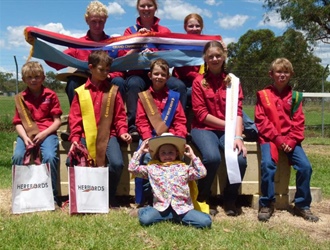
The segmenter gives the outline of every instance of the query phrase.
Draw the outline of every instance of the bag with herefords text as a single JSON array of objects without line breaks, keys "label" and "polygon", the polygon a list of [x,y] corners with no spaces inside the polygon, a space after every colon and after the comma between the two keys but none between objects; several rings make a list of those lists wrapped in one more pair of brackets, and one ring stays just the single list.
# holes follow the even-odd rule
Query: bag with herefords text
[{"label": "bag with herefords text", "polygon": [[68,168],[69,173],[68,177],[69,187],[69,206],[70,214],[87,213],[109,213],[109,195],[108,180],[109,173],[108,167],[93,167],[94,163],[90,158],[87,149],[82,145],[80,144],[75,146],[69,154],[70,162],[76,162],[77,164]]},{"label": "bag with herefords text", "polygon": [[24,156],[24,160],[23,165],[12,165],[12,213],[16,214],[33,212],[42,211],[55,210],[54,198],[53,196],[51,176],[51,170],[49,164],[46,163],[40,164],[39,150],[35,155],[34,162],[36,164],[30,164],[31,155],[35,149],[34,147],[28,147]]}]

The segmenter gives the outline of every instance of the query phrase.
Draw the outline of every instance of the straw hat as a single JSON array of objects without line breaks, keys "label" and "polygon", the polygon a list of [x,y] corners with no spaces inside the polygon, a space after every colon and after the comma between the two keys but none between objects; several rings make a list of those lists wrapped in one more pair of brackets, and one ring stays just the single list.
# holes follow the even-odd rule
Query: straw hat
[{"label": "straw hat", "polygon": [[68,79],[66,79],[70,76],[75,76],[82,77],[87,79],[89,75],[86,71],[79,70],[75,70],[74,72],[61,73],[56,75],[56,79],[60,81],[67,82]]},{"label": "straw hat", "polygon": [[160,136],[154,137],[152,138],[148,141],[149,149],[150,154],[152,159],[153,159],[159,148],[161,146],[165,144],[171,144],[173,145],[178,149],[180,158],[182,158],[184,155],[186,140],[185,138],[173,135],[172,133],[164,133]]}]

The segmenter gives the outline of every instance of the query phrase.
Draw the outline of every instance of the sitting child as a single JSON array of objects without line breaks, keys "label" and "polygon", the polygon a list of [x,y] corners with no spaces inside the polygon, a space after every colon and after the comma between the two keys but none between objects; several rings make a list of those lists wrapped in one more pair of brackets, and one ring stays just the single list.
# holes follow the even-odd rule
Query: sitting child
[{"label": "sitting child", "polygon": [[[148,178],[152,187],[154,199],[153,202],[153,207],[149,206],[138,209],[139,220],[141,224],[146,226],[163,221],[169,220],[186,225],[190,225],[199,228],[211,227],[212,221],[210,216],[194,209],[190,193],[188,182],[205,177],[207,172],[204,166],[198,157],[196,157],[191,147],[186,144],[185,138],[175,136],[169,133],[164,133],[160,136],[154,137],[148,140],[143,141],[139,149],[134,154],[129,164],[128,169],[133,175],[143,178]],[[149,152],[152,158],[148,165],[140,165],[140,158],[142,154]],[[188,157],[192,160],[192,165],[187,165],[181,160],[185,154]]]}]

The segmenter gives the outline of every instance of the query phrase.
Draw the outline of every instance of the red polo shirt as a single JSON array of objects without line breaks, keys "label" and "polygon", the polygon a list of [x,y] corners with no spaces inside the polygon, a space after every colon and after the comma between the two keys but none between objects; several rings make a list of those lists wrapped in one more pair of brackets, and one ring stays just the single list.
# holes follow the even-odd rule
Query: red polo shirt
[{"label": "red polo shirt", "polygon": [[[43,86],[42,85],[42,90],[41,94],[36,98],[27,87],[22,93],[23,97],[28,109],[31,113],[32,118],[36,123],[40,131],[40,132],[46,129],[53,124],[54,120],[53,119],[54,116],[61,116],[62,112],[59,100],[55,92]],[[16,108],[14,117],[13,118],[13,125],[22,124],[23,123],[19,115],[17,108]]]},{"label": "red polo shirt", "polygon": [[[65,50],[62,52],[73,57],[80,60],[84,61],[88,61],[88,57],[92,51],[93,50],[85,50],[74,48],[69,48]],[[57,70],[59,70],[64,68],[68,66],[66,66],[46,61],[47,64]],[[118,77],[124,77],[124,73],[122,72],[112,72],[108,74],[110,74],[111,78]],[[86,35],[80,38],[79,39],[83,41],[93,41],[90,36],[90,31],[88,31]],[[101,40],[99,42],[109,39],[109,36],[107,35],[103,32],[103,36]]]},{"label": "red polo shirt", "polygon": [[302,107],[302,103],[300,103],[299,107],[290,120],[292,101],[292,90],[291,86],[287,86],[280,94],[277,90],[272,84],[265,89],[269,89],[272,95],[268,97],[271,102],[275,104],[276,110],[279,117],[279,120],[281,131],[277,131],[277,130],[273,123],[269,120],[264,108],[260,99],[261,91],[258,92],[257,97],[257,103],[255,109],[255,123],[258,130],[259,143],[272,142],[280,149],[282,143],[286,143],[288,145],[293,148],[304,140],[304,124],[305,120],[303,111]]},{"label": "red polo shirt", "polygon": [[[194,114],[194,118],[192,124],[192,128],[204,129],[207,130],[214,130],[216,129],[203,123],[207,115],[210,114],[220,119],[225,120],[226,100],[226,85],[224,82],[226,75],[224,72],[221,76],[216,76],[210,73],[205,77],[207,86],[203,86],[202,83],[204,76],[202,75],[197,76],[193,83],[192,92],[192,107]],[[243,94],[241,86],[239,84],[238,105],[237,115],[242,117],[242,108]]]},{"label": "red polo shirt", "polygon": [[[72,142],[76,141],[79,142],[81,137],[85,137],[84,129],[78,94],[76,93],[74,97],[70,108],[69,117],[69,123],[71,132],[69,140]],[[118,91],[115,100],[112,124],[110,130],[110,136],[119,136],[125,133],[127,133],[128,129],[126,114],[124,106],[123,101]],[[109,84],[106,80],[98,88],[88,79],[85,84],[85,88],[89,90],[93,104],[96,123],[98,126],[100,119],[103,94]]]},{"label": "red polo shirt", "polygon": [[[147,139],[152,137],[152,132],[153,128],[149,120],[142,104],[141,100],[139,98],[137,105],[136,120],[135,122],[137,129],[143,140]],[[187,133],[186,122],[187,121],[185,115],[183,108],[179,101],[174,117],[170,126],[168,132],[173,134],[177,136],[186,137]],[[151,86],[149,89],[152,96],[157,107],[159,112],[162,113],[165,107],[168,98],[169,92],[168,88],[164,87],[163,91],[156,93]]]}]

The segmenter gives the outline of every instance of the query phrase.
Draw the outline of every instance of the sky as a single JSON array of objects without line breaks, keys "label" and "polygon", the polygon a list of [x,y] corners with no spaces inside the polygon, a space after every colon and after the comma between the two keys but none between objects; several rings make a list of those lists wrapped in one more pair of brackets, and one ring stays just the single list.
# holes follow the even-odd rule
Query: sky
[{"label": "sky", "polygon": [[[18,68],[18,76],[20,80],[20,70],[22,66],[28,58],[31,46],[25,40],[23,33],[25,27],[31,26],[75,37],[83,37],[89,28],[84,19],[84,15],[87,7],[91,0],[1,0],[0,5],[0,72],[4,72],[13,73],[16,78],[16,70],[15,57]],[[155,15],[161,19],[160,24],[169,28],[172,32],[179,33],[185,33],[183,26],[183,21],[185,16],[194,12],[199,14],[203,17],[204,23],[203,35],[221,35],[225,43],[235,42],[249,30],[268,29],[272,30],[276,36],[281,36],[288,26],[286,23],[280,21],[279,16],[274,13],[268,13],[270,17],[270,22],[265,23],[264,18],[267,10],[262,7],[264,0],[158,0],[158,9]],[[134,25],[138,14],[135,0],[126,0],[108,1],[102,0],[101,2],[108,7],[109,15],[105,28],[105,32],[109,35],[122,35],[125,29],[130,26]],[[322,59],[322,67],[330,63],[330,45],[318,44],[314,49],[315,55]],[[42,61],[37,60],[41,62],[46,71],[56,71],[49,67]],[[64,47],[59,49],[63,51]],[[66,71],[64,68],[61,72]]]}]

